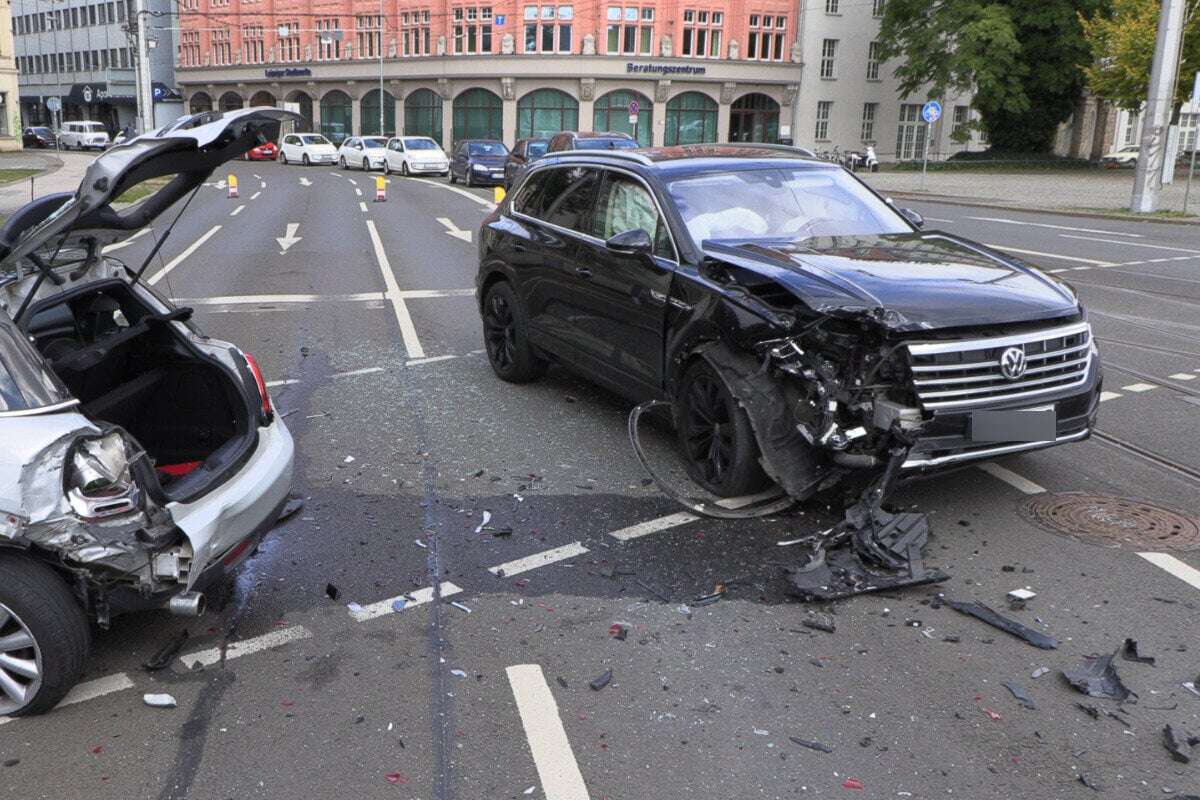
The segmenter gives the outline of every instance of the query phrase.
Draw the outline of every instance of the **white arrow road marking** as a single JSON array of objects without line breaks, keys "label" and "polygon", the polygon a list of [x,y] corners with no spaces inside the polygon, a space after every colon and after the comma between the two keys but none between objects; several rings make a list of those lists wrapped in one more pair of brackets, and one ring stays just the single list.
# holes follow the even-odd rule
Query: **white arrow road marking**
[{"label": "white arrow road marking", "polygon": [[150,232],[151,228],[144,228],[123,241],[106,246],[102,249],[102,253],[106,254],[126,247],[142,236]]},{"label": "white arrow road marking", "polygon": [[163,278],[193,253],[217,232],[221,229],[222,225],[216,225],[200,237],[177,256],[165,265],[162,270],[149,278],[147,282],[151,285],[155,285]]},{"label": "white arrow road marking", "polygon": [[459,229],[452,220],[443,217],[436,220],[448,229],[445,232],[445,233],[468,243],[472,243],[472,231]]},{"label": "white arrow road marking", "polygon": [[312,186],[312,181],[306,177],[300,177],[299,181],[302,186]]},{"label": "white arrow road marking", "polygon": [[393,306],[394,313],[400,328],[407,356],[416,359],[424,358],[425,354],[406,304],[393,272],[383,244],[373,220],[367,220],[366,223],[376,257],[386,289],[386,293]]},{"label": "white arrow road marking", "polygon": [[223,179],[218,181],[218,182],[214,184],[215,188],[222,189],[226,188],[226,181],[227,180]]},{"label": "white arrow road marking", "polygon": [[288,249],[303,238],[295,235],[300,224],[288,222],[286,226],[286,232],[284,237],[276,237],[277,242],[281,248],[280,254],[285,254]]}]

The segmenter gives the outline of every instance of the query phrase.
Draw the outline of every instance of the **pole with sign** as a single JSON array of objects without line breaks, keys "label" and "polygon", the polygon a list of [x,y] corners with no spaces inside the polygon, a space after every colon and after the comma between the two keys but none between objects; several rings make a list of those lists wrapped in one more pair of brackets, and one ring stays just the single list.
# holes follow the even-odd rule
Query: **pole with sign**
[{"label": "pole with sign", "polygon": [[936,100],[930,100],[923,105],[921,113],[926,125],[924,140],[922,174],[920,186],[921,191],[924,191],[927,170],[929,143],[932,131],[932,125],[942,116],[942,108],[940,103]]},{"label": "pole with sign", "polygon": [[[1200,131],[1194,126],[1191,135],[1191,147],[1190,162],[1182,210],[1185,215],[1187,212],[1189,196],[1196,163],[1196,153],[1197,147],[1200,143]],[[1193,90],[1190,100],[1194,116],[1200,106],[1200,70],[1195,75]]]},{"label": "pole with sign", "polygon": [[638,142],[638,130],[640,105],[637,99],[630,101],[628,108],[629,114],[629,121],[633,128],[633,139]]}]

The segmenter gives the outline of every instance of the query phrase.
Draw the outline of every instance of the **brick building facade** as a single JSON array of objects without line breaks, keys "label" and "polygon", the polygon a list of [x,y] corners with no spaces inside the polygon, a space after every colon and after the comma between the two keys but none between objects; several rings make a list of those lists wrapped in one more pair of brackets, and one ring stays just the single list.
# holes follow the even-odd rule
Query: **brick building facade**
[{"label": "brick building facade", "polygon": [[[381,132],[410,134],[432,135],[446,146],[460,138],[488,136],[511,143],[517,138],[568,129],[625,130],[646,145],[724,141],[790,141],[817,149],[876,147],[881,157],[919,158],[927,130],[917,113],[924,98],[900,99],[888,65],[879,63],[874,41],[884,0],[733,0],[646,2],[463,2],[452,0],[181,0],[177,78],[190,110],[295,103],[308,126],[333,138]],[[931,153],[943,156],[961,147],[950,139],[954,126],[971,119],[967,101],[948,98],[945,119],[932,127]]]}]

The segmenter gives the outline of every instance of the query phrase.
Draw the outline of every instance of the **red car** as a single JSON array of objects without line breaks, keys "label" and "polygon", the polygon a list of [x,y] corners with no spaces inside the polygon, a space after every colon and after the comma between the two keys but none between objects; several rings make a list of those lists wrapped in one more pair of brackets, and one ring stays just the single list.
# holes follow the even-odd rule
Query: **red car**
[{"label": "red car", "polygon": [[246,152],[243,157],[247,160],[275,160],[278,154],[278,146],[273,142],[267,142]]}]

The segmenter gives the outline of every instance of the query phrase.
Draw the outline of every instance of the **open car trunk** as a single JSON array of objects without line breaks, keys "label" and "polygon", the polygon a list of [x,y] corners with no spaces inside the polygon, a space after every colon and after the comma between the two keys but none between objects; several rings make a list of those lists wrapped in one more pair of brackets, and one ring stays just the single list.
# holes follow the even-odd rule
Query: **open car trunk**
[{"label": "open car trunk", "polygon": [[110,280],[89,285],[35,305],[23,327],[54,372],[80,402],[83,413],[95,422],[117,425],[129,432],[147,453],[166,497],[175,500],[190,499],[212,485],[252,447],[255,435],[254,410],[229,369],[192,346],[174,323],[189,316],[188,308],[162,315],[146,305],[125,282]]}]

